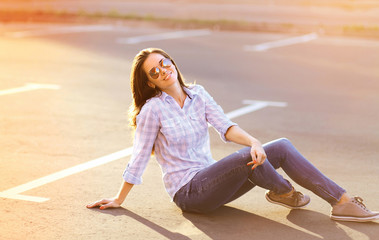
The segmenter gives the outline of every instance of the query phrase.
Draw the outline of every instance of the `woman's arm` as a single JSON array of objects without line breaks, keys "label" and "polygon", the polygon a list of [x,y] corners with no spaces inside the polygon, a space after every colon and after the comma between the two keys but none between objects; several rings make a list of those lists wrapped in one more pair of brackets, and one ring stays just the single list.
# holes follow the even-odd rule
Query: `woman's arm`
[{"label": "woman's arm", "polygon": [[258,144],[260,145],[261,143],[257,139],[253,137],[237,125],[233,125],[235,126],[231,126],[227,131],[225,135],[225,138],[229,141],[231,141],[235,143],[247,146],[252,146]]},{"label": "woman's arm", "polygon": [[142,184],[142,175],[151,156],[152,149],[159,130],[159,121],[154,112],[154,104],[152,100],[151,102],[145,104],[138,115],[136,120],[137,122],[133,147],[133,153],[129,162],[123,174],[123,178],[124,180],[117,195],[113,198],[103,199],[87,205],[88,208],[99,207],[103,209],[114,207],[119,207],[123,202],[130,191],[135,184]]},{"label": "woman's arm", "polygon": [[253,169],[260,165],[265,161],[266,157],[267,157],[265,152],[260,141],[253,137],[245,131],[238,126],[235,125],[230,127],[227,131],[225,135],[226,140],[231,141],[235,143],[251,147],[251,151],[252,161],[247,164],[249,165],[253,165],[252,168]]},{"label": "woman's arm", "polygon": [[124,201],[126,197],[134,185],[124,181],[123,182],[119,191],[116,197],[107,199],[103,199],[87,205],[87,208],[100,207],[101,210],[109,208],[116,208],[121,206],[121,205]]}]

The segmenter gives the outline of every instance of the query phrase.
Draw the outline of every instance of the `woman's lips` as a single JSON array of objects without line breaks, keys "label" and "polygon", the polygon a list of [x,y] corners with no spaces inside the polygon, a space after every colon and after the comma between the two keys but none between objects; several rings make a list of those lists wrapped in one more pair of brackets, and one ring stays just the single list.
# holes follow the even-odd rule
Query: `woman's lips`
[{"label": "woman's lips", "polygon": [[172,72],[168,72],[165,78],[163,79],[164,81],[170,79],[171,78]]}]

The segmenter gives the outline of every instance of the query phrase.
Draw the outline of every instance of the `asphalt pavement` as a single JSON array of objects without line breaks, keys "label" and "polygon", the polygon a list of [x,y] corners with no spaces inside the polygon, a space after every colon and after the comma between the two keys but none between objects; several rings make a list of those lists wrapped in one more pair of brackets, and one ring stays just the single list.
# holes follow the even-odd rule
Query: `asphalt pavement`
[{"label": "asphalt pavement", "polygon": [[[377,185],[379,169],[377,163],[379,138],[378,111],[379,99],[378,42],[371,39],[327,37],[315,34],[300,39],[299,35],[216,31],[191,32],[172,29],[128,26],[123,24],[82,26],[65,24],[4,24],[0,31],[0,163],[1,239],[251,239],[375,239],[379,233],[378,222],[364,224],[335,222],[329,219],[330,206],[320,198],[295,184],[298,189],[311,196],[313,202],[304,210],[291,210],[268,203],[264,198],[264,190],[257,188],[212,214],[204,215],[182,213],[170,200],[163,187],[159,165],[152,158],[144,175],[144,183],[134,188],[121,208],[105,211],[86,209],[85,205],[100,198],[111,197],[116,193],[122,180],[121,174],[129,159],[128,149],[132,146],[132,131],[128,128],[126,113],[131,100],[129,81],[130,65],[134,55],[142,48],[153,46],[163,48],[175,59],[187,81],[203,85],[228,114],[256,101],[286,103],[281,107],[268,105],[256,111],[249,111],[232,119],[263,143],[281,137],[288,137],[299,150],[323,172],[345,188],[353,195],[361,195],[370,209],[379,210]],[[234,144],[224,144],[214,130],[210,129],[213,158],[219,159],[241,148]]]}]

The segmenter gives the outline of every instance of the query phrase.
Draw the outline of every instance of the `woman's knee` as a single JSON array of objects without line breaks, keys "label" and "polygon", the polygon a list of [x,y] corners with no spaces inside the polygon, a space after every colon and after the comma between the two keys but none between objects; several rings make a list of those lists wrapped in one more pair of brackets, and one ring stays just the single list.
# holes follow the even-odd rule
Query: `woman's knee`
[{"label": "woman's knee", "polygon": [[290,140],[286,138],[280,138],[278,139],[273,141],[272,144],[274,147],[274,149],[278,150],[282,153],[284,153],[291,149],[295,148],[294,147]]},{"label": "woman's knee", "polygon": [[284,147],[288,147],[293,145],[292,144],[290,140],[287,138],[283,137],[278,139],[278,144],[279,144]]},{"label": "woman's knee", "polygon": [[287,158],[287,154],[293,149],[293,146],[291,142],[286,138],[280,138],[275,140],[274,140],[265,144],[264,146],[269,162],[273,165],[275,169],[277,169],[281,166],[281,162],[285,159]]}]

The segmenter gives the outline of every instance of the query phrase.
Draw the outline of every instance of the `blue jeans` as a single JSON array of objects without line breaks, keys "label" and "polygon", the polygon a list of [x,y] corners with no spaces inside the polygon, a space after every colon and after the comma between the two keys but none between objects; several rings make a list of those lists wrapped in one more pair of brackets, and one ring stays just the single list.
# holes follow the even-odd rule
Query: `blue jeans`
[{"label": "blue jeans", "polygon": [[194,176],[192,180],[185,185],[175,194],[174,201],[182,211],[203,213],[212,211],[238,198],[256,186],[270,190],[278,194],[289,193],[292,189],[291,183],[282,177],[275,169],[281,167],[290,178],[303,187],[310,190],[328,202],[332,205],[336,204],[346,191],[324,175],[297,151],[290,141],[283,138],[264,144],[263,147],[267,156],[267,160],[255,169],[251,171],[251,167],[246,164],[251,161],[250,147],[244,148],[200,171]]}]

